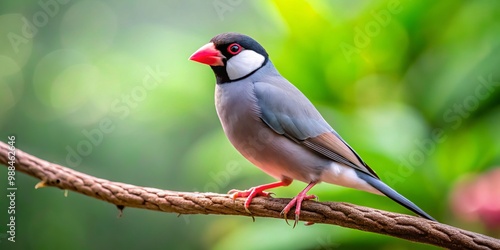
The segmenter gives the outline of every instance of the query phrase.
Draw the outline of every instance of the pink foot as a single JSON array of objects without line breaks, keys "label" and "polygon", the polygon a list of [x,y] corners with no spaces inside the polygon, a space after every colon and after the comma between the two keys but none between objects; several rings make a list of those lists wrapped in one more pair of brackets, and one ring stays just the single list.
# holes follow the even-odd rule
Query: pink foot
[{"label": "pink foot", "polygon": [[242,191],[236,190],[231,190],[227,193],[230,194],[233,199],[233,200],[240,197],[244,198],[248,198],[245,200],[244,207],[247,212],[251,214],[251,213],[248,209],[250,205],[253,198],[257,196],[263,196],[270,197],[272,193],[268,192],[264,192],[264,190],[283,186],[287,186],[293,181],[289,180],[283,180],[283,181],[267,184],[262,185],[250,188],[250,189]]},{"label": "pink foot", "polygon": [[289,224],[287,219],[287,215],[290,210],[295,206],[295,221],[293,227],[295,227],[298,222],[300,216],[301,206],[303,201],[306,200],[317,199],[317,196],[313,195],[307,195],[307,193],[313,186],[317,184],[317,182],[312,182],[308,184],[308,186],[289,202],[282,211],[281,213],[284,217],[287,224]]},{"label": "pink foot", "polygon": [[259,190],[255,187],[254,187],[247,190],[242,191],[234,189],[233,189],[228,192],[233,200],[240,197],[243,198],[247,198],[245,201],[244,206],[245,210],[249,213],[251,213],[248,209],[250,205],[253,198],[258,196],[262,196],[269,197],[274,193],[266,192]]}]

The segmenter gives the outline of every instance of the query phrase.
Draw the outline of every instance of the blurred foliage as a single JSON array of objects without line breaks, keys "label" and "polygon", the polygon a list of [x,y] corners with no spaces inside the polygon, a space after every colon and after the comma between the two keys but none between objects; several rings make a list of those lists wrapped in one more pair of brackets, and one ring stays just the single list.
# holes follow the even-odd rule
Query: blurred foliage
[{"label": "blurred foliage", "polygon": [[[337,130],[379,174],[381,178],[440,221],[484,233],[483,224],[462,222],[452,214],[448,200],[455,183],[469,173],[478,173],[500,165],[500,139],[499,75],[500,53],[500,1],[293,1],[133,1],[94,1],[43,0],[38,1],[3,1],[0,5],[0,140],[6,141],[8,135],[17,135],[16,146],[39,157],[103,178],[134,184],[174,190],[225,192],[233,188],[242,189],[274,180],[249,163],[234,150],[222,132],[213,104],[214,76],[208,67],[188,61],[187,57],[217,33],[232,31],[248,34],[264,45],[279,71],[307,95]],[[191,215],[183,216],[126,208],[123,217],[117,220],[118,210],[111,205],[73,193],[65,198],[62,191],[52,188],[33,190],[37,180],[19,173],[16,177],[16,244],[0,239],[0,249],[347,249],[432,249],[428,246],[379,235],[332,226],[317,225],[292,229],[280,220],[258,218],[255,223],[245,217]],[[312,191],[324,201],[343,201],[403,213],[411,213],[384,197],[322,183]],[[291,187],[274,190],[278,197],[292,197],[304,187],[304,183],[294,182]],[[0,225],[7,222],[7,199],[0,199]],[[0,166],[1,184],[6,183],[7,170]],[[6,188],[0,192],[5,198]]]}]

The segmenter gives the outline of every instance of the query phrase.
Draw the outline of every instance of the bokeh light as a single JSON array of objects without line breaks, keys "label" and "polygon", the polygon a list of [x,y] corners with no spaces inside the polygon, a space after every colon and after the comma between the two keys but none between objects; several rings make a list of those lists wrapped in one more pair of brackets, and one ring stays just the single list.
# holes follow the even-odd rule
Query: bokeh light
[{"label": "bokeh light", "polygon": [[[215,191],[223,193],[231,189],[244,189],[274,180],[245,160],[232,146],[222,131],[214,106],[214,76],[209,67],[189,61],[188,56],[218,33],[234,31],[251,35],[266,48],[276,68],[314,103],[326,119],[381,177],[386,182],[441,222],[498,237],[498,232],[487,227],[484,220],[465,221],[449,201],[450,197],[467,198],[456,186],[466,175],[482,176],[500,163],[500,73],[500,1],[408,1],[386,0],[367,1],[275,0],[242,1],[230,0],[196,1],[82,1],[42,0],[38,1],[3,1],[0,5],[0,142],[15,133],[18,148],[47,160],[102,178],[139,185],[179,191]],[[17,199],[17,243],[10,244],[0,235],[0,249],[47,249],[55,248],[88,249],[366,249],[432,249],[428,246],[379,235],[326,225],[299,226],[293,230],[280,220],[257,218],[255,223],[245,217],[188,215],[182,216],[126,208],[121,219],[114,206],[70,192],[68,197],[54,188],[34,189],[35,179],[18,172],[16,178],[19,195]],[[323,201],[339,201],[410,214],[406,209],[384,197],[321,183],[311,191]],[[289,187],[273,190],[277,197],[291,197],[304,188],[305,183],[295,182]],[[0,225],[7,220],[6,199],[0,199]],[[108,122],[113,129],[104,132],[99,125]],[[0,184],[6,176],[6,169],[0,166]],[[82,145],[90,145],[87,152],[82,151]]]}]

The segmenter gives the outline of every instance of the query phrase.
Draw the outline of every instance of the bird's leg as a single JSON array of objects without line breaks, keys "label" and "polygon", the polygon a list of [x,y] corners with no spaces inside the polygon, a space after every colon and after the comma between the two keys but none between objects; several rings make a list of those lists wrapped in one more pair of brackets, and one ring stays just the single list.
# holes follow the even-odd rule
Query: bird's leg
[{"label": "bird's leg", "polygon": [[314,195],[307,195],[307,192],[314,186],[319,182],[313,182],[309,183],[303,191],[302,191],[287,204],[283,210],[282,209],[281,215],[284,216],[286,222],[288,225],[287,216],[288,212],[295,206],[295,221],[293,227],[295,227],[298,222],[300,214],[301,209],[301,205],[304,199],[305,200],[315,199],[318,198]]},{"label": "bird's leg", "polygon": [[244,191],[234,190],[234,189],[229,191],[228,194],[230,194],[233,199],[235,199],[239,197],[244,197],[248,198],[246,199],[244,205],[245,209],[248,213],[252,213],[248,209],[253,198],[257,196],[264,196],[268,197],[272,194],[268,192],[264,192],[264,190],[270,189],[278,187],[287,186],[291,184],[293,180],[289,179],[285,179],[278,182],[271,183],[257,186]]}]

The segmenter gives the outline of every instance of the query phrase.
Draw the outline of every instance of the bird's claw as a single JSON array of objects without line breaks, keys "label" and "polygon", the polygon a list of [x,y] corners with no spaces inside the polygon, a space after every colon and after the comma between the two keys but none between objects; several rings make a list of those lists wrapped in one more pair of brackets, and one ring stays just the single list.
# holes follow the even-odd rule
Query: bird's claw
[{"label": "bird's claw", "polygon": [[233,201],[237,198],[241,197],[242,198],[246,198],[244,205],[245,211],[251,215],[253,219],[254,222],[256,220],[255,219],[249,209],[252,199],[257,196],[273,197],[271,196],[275,194],[271,192],[266,192],[263,190],[267,190],[273,188],[284,186],[288,186],[291,182],[291,180],[287,179],[281,181],[262,185],[250,188],[250,189],[242,191],[234,189],[233,189],[227,192],[233,200]]},{"label": "bird's claw", "polygon": [[[243,198],[249,197],[254,191],[253,189],[243,190],[231,189],[233,190],[228,191],[228,193],[233,199],[233,200],[240,197]],[[255,193],[254,197],[256,196],[273,197],[271,196],[276,194],[272,192],[267,192],[261,191]]]},{"label": "bird's claw", "polygon": [[306,195],[302,197],[298,196],[292,199],[285,207],[281,212],[280,215],[284,217],[285,221],[288,225],[290,225],[288,221],[287,215],[291,208],[295,206],[296,207],[295,212],[295,217],[293,227],[294,229],[298,223],[300,216],[301,207],[302,201],[307,200],[316,200],[319,198],[315,195]]},{"label": "bird's claw", "polygon": [[228,191],[227,194],[233,194],[238,192],[242,192],[240,191],[242,190],[232,189]]},{"label": "bird's claw", "polygon": [[288,210],[285,214],[285,211],[283,210],[280,212],[280,216],[282,216],[287,224],[287,225],[291,226],[290,225],[288,221],[287,216]]},{"label": "bird's claw", "polygon": [[[283,210],[280,214],[280,216],[283,216],[287,225],[291,226],[289,222],[288,223],[287,213],[289,212],[285,212]],[[299,214],[295,214],[294,225],[293,223],[293,227],[294,229],[298,222],[299,221],[300,213]]]},{"label": "bird's claw", "polygon": [[[244,206],[245,211],[250,214],[252,214],[250,210],[249,210],[247,206]],[[252,217],[253,217],[253,216],[252,215]]]},{"label": "bird's claw", "polygon": [[255,218],[252,214],[249,208],[251,202],[254,197],[259,196],[271,197],[274,193],[271,192],[257,191],[253,188],[244,191],[233,189],[229,191],[228,192],[228,193],[234,201],[239,197],[244,198],[248,198],[245,200],[244,207],[245,211],[251,215],[253,221],[255,222]]},{"label": "bird's claw", "polygon": [[319,200],[318,196],[314,195],[308,195],[304,197],[304,200],[312,200],[319,201]]}]

